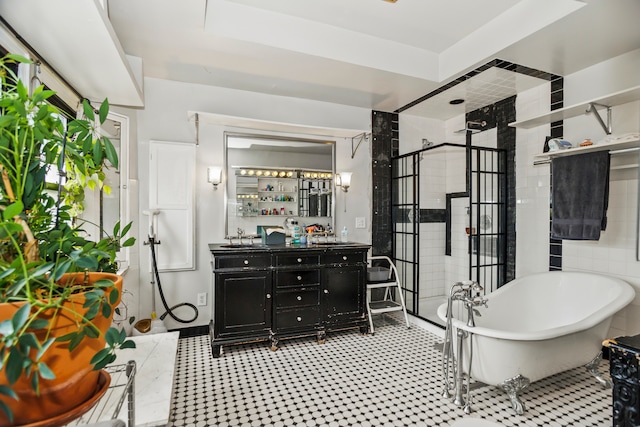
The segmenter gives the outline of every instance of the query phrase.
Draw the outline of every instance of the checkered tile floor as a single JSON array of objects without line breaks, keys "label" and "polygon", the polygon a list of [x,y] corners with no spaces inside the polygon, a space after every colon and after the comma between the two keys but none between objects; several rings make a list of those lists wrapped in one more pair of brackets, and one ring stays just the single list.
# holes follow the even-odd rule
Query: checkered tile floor
[{"label": "checkered tile floor", "polygon": [[[219,359],[212,359],[208,336],[182,338],[179,343],[169,426],[449,426],[462,417],[482,418],[508,426],[611,426],[611,391],[602,389],[584,368],[574,369],[534,383],[521,394],[528,411],[522,416],[515,415],[505,394],[497,388],[484,386],[473,391],[472,414],[467,416],[448,400],[442,398],[441,353],[436,349],[443,340],[418,326],[408,329],[395,319],[387,316],[376,320],[376,335],[361,336],[357,330],[329,333],[325,344],[319,346],[313,337],[284,340],[276,353],[269,350],[267,342],[225,347],[225,354]],[[599,368],[608,377],[608,364],[606,359]]]}]

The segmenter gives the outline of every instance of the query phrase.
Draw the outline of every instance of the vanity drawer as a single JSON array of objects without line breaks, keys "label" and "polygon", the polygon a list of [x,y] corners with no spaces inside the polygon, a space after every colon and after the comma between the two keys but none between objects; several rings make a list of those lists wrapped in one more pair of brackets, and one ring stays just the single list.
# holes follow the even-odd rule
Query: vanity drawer
[{"label": "vanity drawer", "polygon": [[314,307],[308,307],[297,309],[277,310],[275,324],[276,322],[276,329],[281,329],[305,327],[317,325],[320,323],[320,309],[318,305]]},{"label": "vanity drawer", "polygon": [[301,286],[304,285],[317,285],[320,281],[320,269],[311,269],[309,270],[297,270],[281,271],[283,270],[276,271],[275,282],[277,287]]},{"label": "vanity drawer", "polygon": [[284,254],[282,255],[276,255],[276,266],[293,266],[302,265],[307,266],[320,265],[320,256],[317,254]]},{"label": "vanity drawer", "polygon": [[276,308],[280,309],[283,308],[293,308],[305,306],[315,306],[320,304],[320,298],[319,287],[312,287],[310,288],[302,288],[279,291],[276,294]]},{"label": "vanity drawer", "polygon": [[215,259],[216,269],[233,268],[267,268],[271,266],[271,256],[268,254],[263,254],[247,255],[241,254],[243,255],[223,256],[217,256]]},{"label": "vanity drawer", "polygon": [[352,264],[360,262],[366,262],[366,252],[356,251],[349,251],[345,252],[341,251],[334,252],[328,252],[323,255],[323,264]]}]

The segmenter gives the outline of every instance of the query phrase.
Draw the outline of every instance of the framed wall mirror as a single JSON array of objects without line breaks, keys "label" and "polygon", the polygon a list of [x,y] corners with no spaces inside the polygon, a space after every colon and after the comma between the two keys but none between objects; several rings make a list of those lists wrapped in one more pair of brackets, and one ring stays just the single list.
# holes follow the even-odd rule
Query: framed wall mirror
[{"label": "framed wall mirror", "polygon": [[226,236],[238,236],[238,230],[246,235],[260,236],[262,228],[277,226],[287,227],[293,220],[301,226],[314,227],[318,230],[333,232],[334,226],[335,187],[334,183],[335,163],[335,141],[315,140],[235,133],[225,133],[225,163],[226,191],[225,230]]}]

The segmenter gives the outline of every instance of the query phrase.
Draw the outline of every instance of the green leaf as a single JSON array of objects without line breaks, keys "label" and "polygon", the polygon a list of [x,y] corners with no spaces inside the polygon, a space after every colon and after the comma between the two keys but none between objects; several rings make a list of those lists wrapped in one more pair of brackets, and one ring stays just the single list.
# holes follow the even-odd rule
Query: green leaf
[{"label": "green leaf", "polygon": [[89,338],[98,338],[100,334],[100,332],[96,327],[91,324],[87,324],[84,330],[86,334]]},{"label": "green leaf", "polygon": [[101,279],[94,282],[93,285],[96,288],[110,288],[114,286],[114,282],[112,280],[108,279]]},{"label": "green leaf", "polygon": [[88,120],[93,121],[95,120],[95,117],[93,108],[90,104],[85,98],[83,101],[83,111]]},{"label": "green leaf", "polygon": [[30,349],[34,348],[32,349],[40,348],[40,345],[38,341],[33,333],[27,333],[19,337],[18,341],[27,354]]},{"label": "green leaf", "polygon": [[21,354],[16,347],[12,347],[9,354],[5,367],[5,373],[8,380],[10,384],[14,384],[22,374],[24,362],[24,358]]},{"label": "green leaf", "polygon": [[41,378],[48,380],[52,380],[56,378],[55,374],[50,369],[44,362],[40,362],[39,364],[38,362],[38,370]]},{"label": "green leaf", "polygon": [[0,280],[4,279],[12,274],[16,271],[15,268],[9,267],[11,268],[8,268],[0,274]]},{"label": "green leaf", "polygon": [[123,243],[122,242],[122,247],[129,247],[134,245],[136,239],[133,237],[132,237],[128,239]]},{"label": "green leaf", "polygon": [[30,277],[34,277],[36,278],[44,275],[50,272],[53,267],[55,267],[55,263],[51,262],[44,264],[30,273]]},{"label": "green leaf", "polygon": [[[13,425],[13,415],[12,411],[8,405],[4,402],[0,400],[0,409],[5,415],[9,421],[10,424]],[[4,386],[0,386],[1,387],[6,387]]]},{"label": "green leaf", "polygon": [[[99,304],[93,304],[86,313],[85,316],[87,319],[91,320],[95,319],[95,318],[98,313],[100,306]],[[89,335],[89,333],[86,334]],[[90,329],[92,328],[87,328]]]},{"label": "green leaf", "polygon": [[30,303],[26,302],[21,308],[16,311],[12,318],[12,322],[13,330],[17,331],[23,327],[26,323],[28,319],[30,313],[31,307]]},{"label": "green leaf", "polygon": [[[108,358],[111,353],[111,349],[108,348],[104,348],[94,355],[90,362],[91,364],[95,365],[102,362],[106,358]],[[101,367],[95,366],[94,369],[100,369],[105,366],[108,362]]]},{"label": "green leaf", "polygon": [[56,338],[56,342],[65,342],[70,341],[76,336],[77,332],[72,332]]},{"label": "green leaf", "polygon": [[3,220],[8,221],[19,215],[23,210],[24,206],[21,201],[17,201],[7,206],[5,210],[3,212]]},{"label": "green leaf", "polygon": [[126,341],[124,341],[120,346],[121,349],[134,348],[136,348],[136,345],[134,341],[128,340]]},{"label": "green leaf", "polygon": [[13,334],[14,330],[12,320],[8,319],[1,322],[0,323],[0,336],[2,336],[6,337],[12,334]]},{"label": "green leaf", "polygon": [[115,288],[110,292],[109,297],[109,302],[111,305],[115,305],[119,297],[119,293],[118,289]]},{"label": "green leaf", "polygon": [[106,342],[108,346],[112,346],[117,343],[118,343],[120,335],[117,329],[113,328],[109,328],[106,333],[105,336]]},{"label": "green leaf", "polygon": [[99,139],[93,146],[93,157],[96,164],[101,164],[103,160],[103,148],[101,143]]},{"label": "green leaf", "polygon": [[85,336],[84,328],[83,330],[77,332],[72,338],[68,346],[69,351],[72,352],[80,343],[84,338]]},{"label": "green leaf", "polygon": [[113,167],[117,169],[119,160],[118,159],[118,154],[115,148],[109,139],[105,137],[104,139],[103,137],[105,148],[106,156],[109,161]]},{"label": "green leaf", "polygon": [[52,344],[57,341],[53,338],[49,339],[43,343],[36,356],[36,361],[40,361],[42,357],[44,354]]},{"label": "green leaf", "polygon": [[111,307],[110,305],[105,303],[106,304],[102,304],[102,316],[106,318],[109,318],[111,315]]},{"label": "green leaf", "polygon": [[10,397],[14,399],[18,399],[18,397],[16,393],[15,393],[13,389],[6,385],[1,385],[0,383],[0,395],[4,395]]},{"label": "green leaf", "polygon": [[44,329],[48,327],[49,323],[48,321],[44,319],[38,318],[33,321],[30,325],[30,329],[36,330],[39,329]]},{"label": "green leaf", "polygon": [[99,116],[100,124],[104,124],[104,123],[107,118],[107,117],[109,110],[109,103],[107,98],[105,98],[105,99],[102,103],[99,109]]},{"label": "green leaf", "polygon": [[9,53],[5,56],[15,62],[30,64],[34,62],[29,59],[20,55],[15,54],[11,53]]},{"label": "green leaf", "polygon": [[31,382],[32,388],[35,392],[38,397],[39,395],[39,378],[41,378],[37,375],[33,375],[31,378]]}]

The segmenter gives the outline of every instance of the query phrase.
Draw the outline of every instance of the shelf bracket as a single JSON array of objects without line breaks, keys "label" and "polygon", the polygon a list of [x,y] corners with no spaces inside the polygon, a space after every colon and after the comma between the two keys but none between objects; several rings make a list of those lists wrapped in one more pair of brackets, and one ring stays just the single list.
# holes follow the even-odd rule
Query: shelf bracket
[{"label": "shelf bracket", "polygon": [[195,123],[195,138],[196,146],[199,146],[199,115],[196,111],[194,119]]},{"label": "shelf bracket", "polygon": [[[600,104],[594,102],[590,102],[586,110],[586,113],[592,112],[599,123],[607,135],[609,135],[612,133],[611,118],[611,106]],[[596,106],[606,108],[607,112],[607,123],[605,124],[602,118],[596,108]]]},{"label": "shelf bracket", "polygon": [[[353,159],[357,150],[363,141],[367,141],[368,142],[370,134],[368,134],[365,132],[362,133],[351,138],[352,153],[351,158]],[[354,143],[357,139],[358,142],[354,149]]]}]

